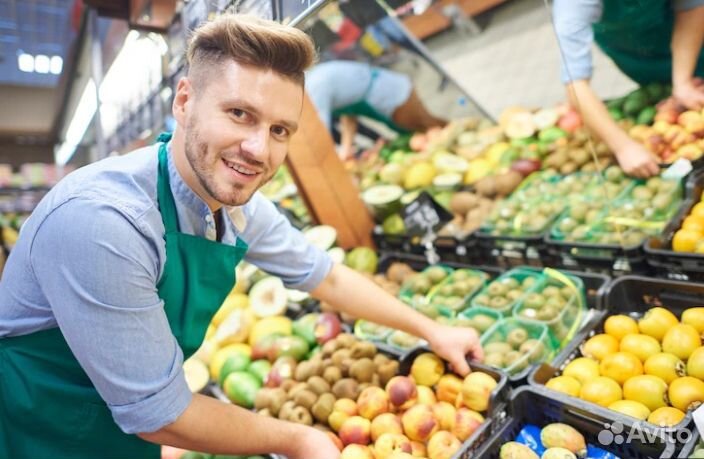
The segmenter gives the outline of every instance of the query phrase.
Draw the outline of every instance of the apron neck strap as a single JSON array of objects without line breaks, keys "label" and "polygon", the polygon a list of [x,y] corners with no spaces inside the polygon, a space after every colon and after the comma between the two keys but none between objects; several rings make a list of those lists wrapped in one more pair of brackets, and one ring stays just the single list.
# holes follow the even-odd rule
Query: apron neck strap
[{"label": "apron neck strap", "polygon": [[166,146],[166,142],[170,139],[171,133],[161,133],[158,139],[160,142],[158,157],[158,171],[157,192],[158,204],[166,232],[179,232],[179,225],[175,202],[171,190],[170,185],[168,165],[168,154]]}]

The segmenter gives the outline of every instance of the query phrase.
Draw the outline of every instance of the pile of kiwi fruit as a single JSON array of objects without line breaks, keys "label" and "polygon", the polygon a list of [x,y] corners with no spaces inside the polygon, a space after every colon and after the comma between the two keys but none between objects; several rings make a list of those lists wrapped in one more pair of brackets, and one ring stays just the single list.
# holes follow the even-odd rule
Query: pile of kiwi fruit
[{"label": "pile of kiwi fruit", "polygon": [[[535,320],[547,323],[548,326],[554,337],[560,340],[564,339],[568,332],[575,318],[577,305],[576,292],[570,287],[555,281],[551,281],[541,288],[533,292],[529,293],[523,298],[521,306],[516,311],[519,317],[531,320]],[[561,316],[563,320],[555,320]],[[564,312],[562,311],[569,307],[568,311]]]},{"label": "pile of kiwi fruit", "polygon": [[527,275],[521,280],[510,275],[504,275],[489,283],[472,301],[472,305],[493,309],[505,313],[509,313],[512,307],[526,295],[526,292],[533,288],[538,279],[538,275]]},{"label": "pile of kiwi fruit", "polygon": [[487,277],[483,272],[467,269],[459,269],[452,272],[449,276],[434,292],[429,299],[430,303],[436,307],[446,308],[454,313],[459,312],[467,307],[466,301],[468,297],[474,294],[478,289],[482,287]]},{"label": "pile of kiwi fruit", "polygon": [[497,331],[496,335],[492,336],[483,346],[485,356],[484,363],[490,366],[510,371],[512,373],[517,373],[531,365],[542,361],[546,350],[544,343],[537,339],[530,338],[530,334],[528,329],[518,323],[514,323],[511,330],[504,334]]},{"label": "pile of kiwi fruit", "polygon": [[427,268],[421,272],[408,277],[401,287],[401,296],[410,298],[410,304],[422,303],[430,291],[445,280],[449,274],[449,270],[441,266],[434,265]]},{"label": "pile of kiwi fruit", "polygon": [[594,162],[589,143],[590,136],[585,130],[581,129],[572,134],[566,142],[556,142],[549,147],[552,151],[543,159],[543,166],[548,170],[553,170],[563,175],[568,175],[577,171],[586,172],[595,172],[598,170],[602,170],[610,164],[613,159],[613,154],[607,145],[600,141],[592,140],[594,147],[594,153],[596,154],[598,162]]},{"label": "pile of kiwi fruit", "polygon": [[255,408],[260,414],[306,425],[313,425],[327,431],[327,421],[336,400],[343,398],[356,400],[361,391],[370,386],[385,387],[386,383],[398,373],[399,363],[378,351],[373,343],[359,340],[351,334],[343,333],[324,344],[321,351],[305,361],[298,363],[293,372],[293,378],[284,380],[277,388],[263,388],[258,391],[255,398]]}]

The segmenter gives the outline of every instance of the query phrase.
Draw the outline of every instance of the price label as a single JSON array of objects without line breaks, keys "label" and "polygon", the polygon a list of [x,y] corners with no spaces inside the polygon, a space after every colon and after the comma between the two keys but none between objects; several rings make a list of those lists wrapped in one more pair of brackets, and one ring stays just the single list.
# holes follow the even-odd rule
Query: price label
[{"label": "price label", "polygon": [[402,215],[407,234],[413,236],[421,236],[436,231],[443,226],[453,218],[452,214],[445,209],[435,201],[432,198],[427,192],[422,192],[416,199],[403,209]]},{"label": "price label", "polygon": [[676,161],[662,173],[662,178],[669,180],[679,180],[683,178],[689,174],[693,169],[691,162],[685,158],[681,158]]}]

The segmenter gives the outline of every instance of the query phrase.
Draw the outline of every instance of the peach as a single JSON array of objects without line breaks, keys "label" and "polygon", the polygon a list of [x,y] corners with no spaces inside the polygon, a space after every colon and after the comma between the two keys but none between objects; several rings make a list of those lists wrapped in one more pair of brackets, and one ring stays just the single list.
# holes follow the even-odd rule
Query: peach
[{"label": "peach", "polygon": [[406,411],[402,417],[402,425],[405,433],[411,440],[420,441],[426,441],[438,430],[439,426],[438,422],[434,418],[432,409],[426,405],[415,405]]},{"label": "peach", "polygon": [[389,411],[389,397],[383,389],[373,386],[371,386],[364,389],[360,395],[357,404],[359,415],[367,419],[371,420],[380,415]]},{"label": "peach", "polygon": [[410,372],[411,376],[418,385],[426,386],[430,387],[436,384],[445,372],[445,365],[443,361],[433,353],[428,352],[418,355],[413,361]]},{"label": "peach", "polygon": [[388,394],[391,404],[398,408],[405,409],[415,404],[417,400],[418,394],[417,388],[415,382],[410,378],[406,376],[395,376],[389,380],[386,386],[386,393]]},{"label": "peach", "polygon": [[328,418],[328,424],[334,431],[339,432],[343,424],[347,419],[352,417],[346,413],[342,411],[333,411]]},{"label": "peach", "polygon": [[437,402],[435,394],[431,388],[424,386],[418,385],[417,388],[418,395],[417,399],[417,403],[420,404],[430,405],[431,406]]},{"label": "peach", "polygon": [[450,431],[454,428],[455,422],[456,410],[454,406],[448,402],[440,401],[433,405],[432,406],[433,414],[436,420],[438,421],[440,430]]},{"label": "peach", "polygon": [[461,445],[460,440],[450,433],[445,431],[439,431],[432,436],[428,442],[427,449],[429,459],[451,459],[454,454],[460,449]]},{"label": "peach", "polygon": [[344,446],[342,442],[338,436],[331,432],[326,432],[327,434],[339,450],[343,450]]},{"label": "peach", "polygon": [[462,403],[467,407],[475,411],[485,411],[488,407],[492,390],[497,386],[496,380],[491,376],[485,373],[477,371],[471,373],[464,379],[462,387]]},{"label": "peach", "polygon": [[374,455],[368,447],[361,445],[354,444],[350,444],[345,447],[341,454],[339,459],[375,459]]},{"label": "peach", "polygon": [[402,452],[394,452],[386,459],[414,459],[412,458],[415,457],[408,453]]},{"label": "peach", "polygon": [[455,375],[451,374],[443,375],[438,382],[436,388],[436,396],[438,401],[444,401],[450,403],[454,403],[457,397],[457,394],[461,392],[462,388],[462,379]]},{"label": "peach", "polygon": [[358,408],[357,404],[354,400],[347,398],[343,398],[336,400],[333,406],[333,411],[340,411],[345,413],[349,415],[349,416],[353,416],[358,414]]},{"label": "peach", "polygon": [[412,441],[411,443],[412,449],[412,453],[413,457],[421,457],[425,458],[427,455],[427,449],[424,443],[416,441]]},{"label": "peach", "polygon": [[360,416],[352,416],[344,421],[338,433],[341,440],[344,445],[354,444],[367,445],[370,443],[370,436],[371,424],[369,420]]},{"label": "peach", "polygon": [[383,433],[395,433],[402,434],[403,430],[400,417],[392,413],[384,413],[372,419],[371,426],[371,437],[372,441],[376,441]]},{"label": "peach", "polygon": [[455,415],[454,425],[450,432],[461,441],[467,440],[479,427],[484,422],[484,418],[481,414],[466,408],[460,408]]},{"label": "peach", "polygon": [[405,452],[410,454],[412,450],[411,442],[405,435],[393,433],[385,433],[378,438],[374,445],[374,450],[376,459],[387,459],[393,452]]}]

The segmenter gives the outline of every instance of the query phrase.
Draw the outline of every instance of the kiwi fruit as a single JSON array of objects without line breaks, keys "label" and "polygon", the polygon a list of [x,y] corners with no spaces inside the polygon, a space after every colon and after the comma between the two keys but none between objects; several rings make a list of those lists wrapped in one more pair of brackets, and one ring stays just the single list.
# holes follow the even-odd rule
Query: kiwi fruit
[{"label": "kiwi fruit", "polygon": [[524,359],[524,355],[517,351],[512,351],[505,354],[504,359],[505,367],[512,367],[511,370],[517,372],[522,370],[526,368],[528,363],[527,360],[529,359]]},{"label": "kiwi fruit", "polygon": [[501,282],[493,282],[488,286],[487,293],[492,297],[501,297],[505,295],[511,287]]},{"label": "kiwi fruit", "polygon": [[349,378],[343,378],[335,383],[332,388],[332,392],[334,396],[338,399],[343,398],[350,398],[348,399],[356,400],[359,393],[359,386],[356,380]]},{"label": "kiwi fruit", "polygon": [[370,382],[375,371],[375,366],[373,362],[370,358],[361,358],[353,363],[350,368],[349,373],[351,377],[356,379],[360,383]]},{"label": "kiwi fruit", "polygon": [[472,324],[480,333],[484,332],[493,325],[496,321],[493,317],[483,314],[477,314],[473,319]]},{"label": "kiwi fruit", "polygon": [[537,310],[532,308],[525,308],[520,311],[520,316],[521,316],[528,319],[536,319],[537,317]]},{"label": "kiwi fruit", "polygon": [[315,363],[310,361],[301,361],[296,367],[294,373],[294,378],[298,381],[306,381],[312,376],[316,374]]},{"label": "kiwi fruit", "polygon": [[489,366],[498,368],[502,368],[504,365],[504,354],[502,353],[495,352],[486,355],[483,363]]},{"label": "kiwi fruit", "polygon": [[332,385],[339,380],[342,379],[342,373],[339,367],[334,366],[330,366],[324,369],[323,378],[328,384]]},{"label": "kiwi fruit", "polygon": [[268,417],[274,417],[270,410],[267,408],[262,409],[257,411],[257,414]]},{"label": "kiwi fruit", "polygon": [[541,359],[544,351],[544,346],[542,342],[536,339],[529,339],[522,344],[518,351],[523,354],[527,354],[531,363],[535,363]]},{"label": "kiwi fruit", "polygon": [[519,289],[514,289],[507,292],[506,297],[511,303],[513,303],[520,299],[523,296],[524,292]]},{"label": "kiwi fruit", "polygon": [[254,409],[259,410],[264,409],[269,407],[271,403],[272,397],[271,392],[274,390],[267,388],[263,388],[256,392],[254,403]]},{"label": "kiwi fruit", "polygon": [[287,379],[283,381],[279,387],[287,393],[297,384],[297,383],[298,382],[292,379]]},{"label": "kiwi fruit", "polygon": [[477,295],[474,299],[474,302],[477,304],[484,305],[488,306],[490,302],[490,298],[488,295],[484,294],[479,294],[481,295]]},{"label": "kiwi fruit", "polygon": [[376,347],[373,343],[366,341],[357,341],[352,347],[350,356],[352,359],[373,358],[377,351]]},{"label": "kiwi fruit", "polygon": [[380,386],[385,387],[387,382],[392,378],[398,374],[399,368],[399,362],[393,360],[389,360],[389,361],[382,365],[377,368],[377,373],[379,377],[380,382]]},{"label": "kiwi fruit", "polygon": [[323,377],[315,375],[309,378],[307,382],[310,390],[314,393],[319,396],[325,393],[330,392],[331,386]]},{"label": "kiwi fruit", "polygon": [[381,353],[377,353],[374,357],[373,359],[374,365],[378,368],[390,360],[387,356]]},{"label": "kiwi fruit", "polygon": [[354,344],[358,342],[357,338],[353,335],[348,333],[340,333],[335,339],[338,344],[338,348],[351,348]]},{"label": "kiwi fruit", "polygon": [[296,406],[291,412],[288,418],[289,421],[301,424],[310,426],[314,423],[310,411],[306,407],[302,406]]},{"label": "kiwi fruit", "polygon": [[311,412],[317,421],[321,423],[326,423],[329,417],[333,410],[334,402],[335,404],[336,399],[334,395],[330,393],[325,393],[320,395],[320,396],[316,402],[311,408]]},{"label": "kiwi fruit", "polygon": [[519,346],[528,339],[528,334],[526,330],[522,328],[517,328],[510,331],[507,336],[507,342],[511,347],[516,348],[521,347]]},{"label": "kiwi fruit", "polygon": [[521,289],[525,291],[533,287],[536,281],[536,278],[532,276],[526,276],[521,283]]},{"label": "kiwi fruit", "polygon": [[323,357],[329,357],[337,350],[337,346],[338,342],[334,339],[329,341],[328,341],[324,344],[323,345],[321,349]]},{"label": "kiwi fruit", "polygon": [[556,318],[559,314],[559,310],[553,306],[549,305],[544,305],[537,313],[537,319],[543,321],[550,321]]},{"label": "kiwi fruit", "polygon": [[300,382],[296,384],[287,392],[289,398],[291,398],[295,397],[296,393],[302,390],[307,390],[308,386],[306,382]]},{"label": "kiwi fruit", "polygon": [[337,349],[332,355],[332,359],[333,365],[341,368],[343,361],[351,357],[352,349]]},{"label": "kiwi fruit", "polygon": [[316,394],[310,390],[306,389],[297,392],[293,397],[294,402],[298,405],[304,407],[309,410],[310,410],[318,398]]},{"label": "kiwi fruit", "polygon": [[290,417],[293,410],[296,406],[295,402],[292,400],[287,400],[281,407],[278,414],[278,418],[284,420],[288,420]]},{"label": "kiwi fruit", "polygon": [[288,398],[287,394],[282,388],[276,388],[271,393],[268,407],[267,407],[274,416],[278,415],[281,408]]},{"label": "kiwi fruit", "polygon": [[490,354],[495,353],[504,354],[512,350],[511,345],[505,342],[493,342],[495,343],[490,343],[484,346],[484,350],[486,354]]},{"label": "kiwi fruit", "polygon": [[542,292],[542,295],[549,298],[552,297],[560,296],[561,295],[560,288],[552,285],[544,288]]},{"label": "kiwi fruit", "polygon": [[508,299],[505,297],[501,296],[497,296],[493,298],[492,298],[489,304],[490,307],[496,309],[503,309],[507,307],[510,303]]}]

